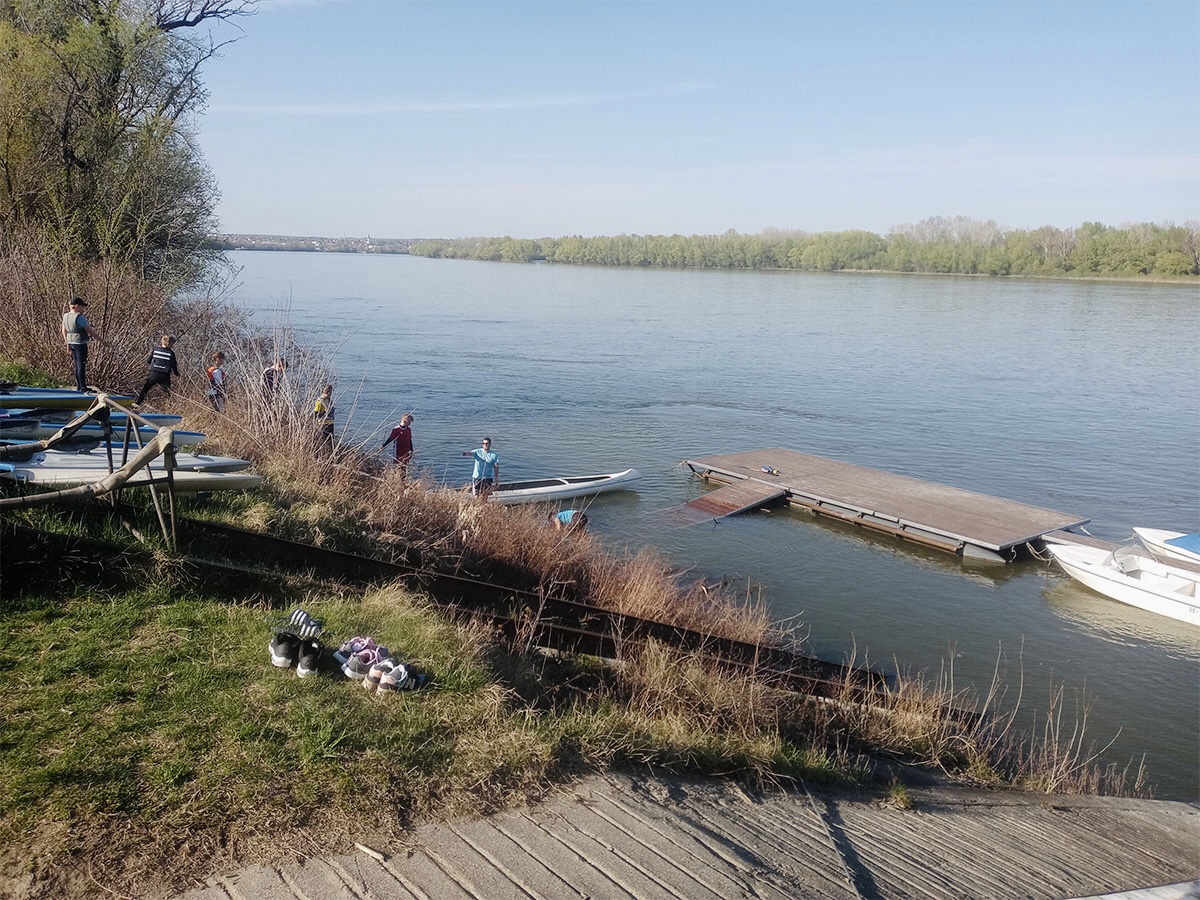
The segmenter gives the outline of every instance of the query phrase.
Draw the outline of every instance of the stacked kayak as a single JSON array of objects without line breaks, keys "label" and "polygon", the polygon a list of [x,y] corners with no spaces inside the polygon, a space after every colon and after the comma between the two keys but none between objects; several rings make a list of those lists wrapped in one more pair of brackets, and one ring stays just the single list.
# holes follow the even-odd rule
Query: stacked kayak
[{"label": "stacked kayak", "polygon": [[[0,384],[0,409],[41,407],[48,408],[83,410],[88,408],[96,399],[96,395],[68,389],[38,388],[7,384]],[[133,400],[131,395],[109,394],[112,399],[123,402]]]},{"label": "stacked kayak", "polygon": [[[110,444],[106,439],[106,426],[94,421],[79,425],[68,440],[54,449],[39,449],[37,442],[49,439],[97,401],[95,395],[63,389],[39,389],[0,383],[0,443],[10,448],[0,465],[0,478],[58,490],[101,482],[159,434],[159,427],[171,427],[182,420],[181,416],[163,413],[137,413],[138,418],[151,424],[134,423],[124,411],[109,410]],[[247,460],[186,452],[176,453],[171,478],[176,489],[191,492],[219,490],[242,490],[260,486],[262,477],[243,471],[251,465]],[[165,459],[161,455],[123,482],[124,487],[161,483],[167,478]],[[173,446],[192,448],[204,440],[204,433],[173,429]],[[118,401],[130,398],[108,395]],[[128,448],[123,443],[129,437]]]}]

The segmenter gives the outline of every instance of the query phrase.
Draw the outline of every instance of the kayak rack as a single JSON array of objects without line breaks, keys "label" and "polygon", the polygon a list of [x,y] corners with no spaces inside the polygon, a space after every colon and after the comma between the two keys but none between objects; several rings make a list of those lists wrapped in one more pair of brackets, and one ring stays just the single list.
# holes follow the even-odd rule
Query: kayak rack
[{"label": "kayak rack", "polygon": [[[21,460],[43,451],[70,448],[80,429],[88,423],[97,422],[103,426],[102,443],[106,446],[109,474],[96,482],[52,491],[0,498],[0,509],[28,508],[108,495],[115,506],[119,501],[121,489],[134,474],[145,470],[146,480],[140,480],[138,486],[148,486],[161,530],[169,547],[174,548],[176,539],[175,495],[173,474],[175,463],[174,429],[156,425],[121,405],[108,393],[98,393],[86,409],[51,436],[37,441],[0,445],[0,466],[9,466],[8,460]],[[120,448],[120,464],[115,463],[111,411],[118,411],[126,416]],[[163,455],[165,474],[161,479],[150,476],[149,463]],[[138,426],[155,428],[155,437],[143,443]],[[160,485],[167,488],[167,500],[165,512],[157,490]]]}]

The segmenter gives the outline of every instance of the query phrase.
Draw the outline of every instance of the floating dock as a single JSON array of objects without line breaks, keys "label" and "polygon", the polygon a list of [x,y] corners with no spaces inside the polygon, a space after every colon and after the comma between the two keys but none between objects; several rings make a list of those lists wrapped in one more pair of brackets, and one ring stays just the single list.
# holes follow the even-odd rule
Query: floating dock
[{"label": "floating dock", "polygon": [[1038,543],[1043,535],[1087,524],[1090,519],[781,448],[769,448],[683,461],[695,475],[726,486],[684,505],[694,520],[708,520],[783,502],[822,515],[969,558],[1009,562],[1025,544]]}]

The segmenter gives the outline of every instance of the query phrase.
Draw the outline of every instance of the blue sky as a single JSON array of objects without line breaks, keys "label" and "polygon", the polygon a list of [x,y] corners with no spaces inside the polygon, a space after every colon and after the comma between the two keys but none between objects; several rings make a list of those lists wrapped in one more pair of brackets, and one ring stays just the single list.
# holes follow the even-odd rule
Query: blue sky
[{"label": "blue sky", "polygon": [[199,144],[221,187],[220,224],[224,232],[336,236],[435,237],[757,232],[775,227],[813,232],[859,228],[879,233],[933,216],[971,216],[1012,228],[1200,220],[1200,2],[806,2],[802,0],[434,2],[399,0],[268,0],[258,14],[219,28],[218,38],[241,37],[204,69],[210,105],[198,124]]}]

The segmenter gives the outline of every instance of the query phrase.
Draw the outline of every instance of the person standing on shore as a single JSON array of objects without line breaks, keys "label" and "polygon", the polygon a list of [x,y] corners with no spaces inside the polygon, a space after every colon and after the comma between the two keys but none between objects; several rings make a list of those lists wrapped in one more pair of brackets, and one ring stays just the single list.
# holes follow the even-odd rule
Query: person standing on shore
[{"label": "person standing on shore", "polygon": [[383,443],[381,449],[394,442],[394,458],[403,478],[407,477],[409,463],[413,454],[413,440],[410,426],[414,416],[406,412],[401,418],[399,424],[393,428],[388,437]]},{"label": "person standing on shore", "polygon": [[89,341],[93,339],[100,341],[100,335],[90,324],[84,312],[89,304],[81,297],[75,297],[70,301],[69,309],[63,316],[61,328],[62,336],[72,357],[74,375],[78,392],[83,393],[88,392],[86,373]]},{"label": "person standing on shore", "polygon": [[499,483],[499,476],[500,466],[498,454],[491,450],[491,439],[485,437],[482,441],[482,446],[472,451],[463,451],[462,456],[474,458],[474,466],[472,480],[472,494],[484,500]]},{"label": "person standing on shore", "polygon": [[219,351],[212,354],[210,365],[206,371],[210,386],[206,393],[206,397],[217,412],[223,413],[225,409],[226,395],[226,380],[223,368],[226,355]]},{"label": "person standing on shore", "polygon": [[273,364],[264,369],[261,378],[262,386],[265,394],[270,397],[277,393],[281,388],[286,374],[287,364],[285,358],[276,358]]},{"label": "person standing on shore", "polygon": [[327,449],[333,451],[335,444],[335,409],[332,398],[333,389],[332,385],[326,384],[314,405],[314,417],[317,421],[320,432],[318,449]]},{"label": "person standing on shore", "polygon": [[148,376],[134,404],[138,406],[144,401],[150,389],[156,385],[161,385],[167,395],[171,393],[171,375],[179,375],[176,357],[173,348],[176,340],[174,336],[168,335],[163,335],[160,342],[160,346],[155,348],[150,355],[148,362],[150,368]]}]

